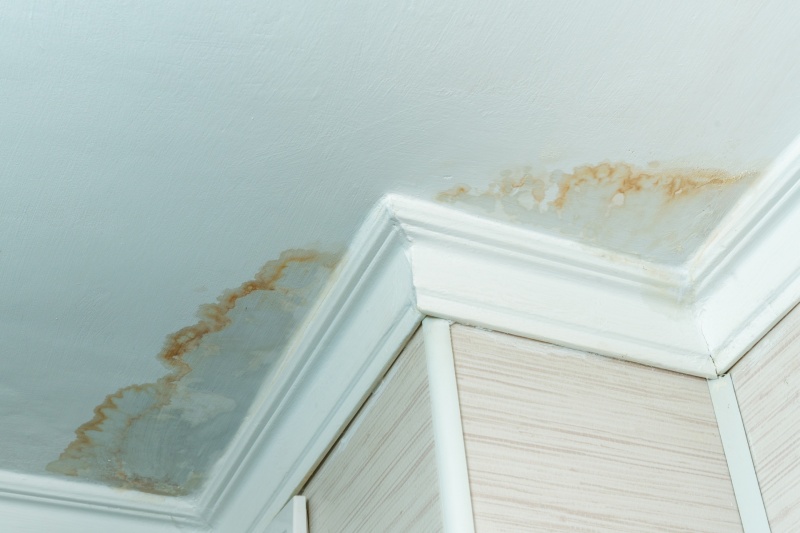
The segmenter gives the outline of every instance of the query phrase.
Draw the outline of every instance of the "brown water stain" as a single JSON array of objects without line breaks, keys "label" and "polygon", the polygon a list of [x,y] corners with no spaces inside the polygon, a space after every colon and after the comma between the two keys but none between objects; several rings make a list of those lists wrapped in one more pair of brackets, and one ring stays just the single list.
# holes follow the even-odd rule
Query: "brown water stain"
[{"label": "brown water stain", "polygon": [[625,195],[650,190],[663,194],[665,200],[670,200],[682,195],[689,195],[708,186],[722,186],[734,183],[746,178],[756,176],[755,172],[731,173],[722,169],[708,168],[671,168],[659,169],[660,164],[656,162],[650,163],[650,168],[643,169],[631,164],[619,162],[615,163],[604,162],[596,165],[586,165],[575,167],[572,172],[566,173],[559,171],[536,175],[526,168],[521,175],[512,177],[513,171],[506,171],[505,176],[489,185],[488,189],[476,194],[469,185],[459,185],[438,194],[436,199],[442,202],[454,203],[469,196],[489,196],[497,198],[506,197],[524,192],[531,194],[536,202],[544,201],[548,182],[558,190],[550,204],[557,209],[563,209],[572,194],[581,193],[581,187],[592,186],[613,186],[613,193],[608,197],[609,203],[617,193]]},{"label": "brown water stain", "polygon": [[[158,357],[171,372],[153,383],[130,385],[110,394],[94,410],[94,417],[74,431],[76,436],[56,461],[47,466],[48,471],[102,482],[118,487],[165,495],[181,495],[189,493],[202,482],[206,464],[183,465],[193,459],[190,452],[175,453],[173,460],[181,463],[184,470],[180,476],[157,476],[135,471],[140,448],[147,449],[159,437],[154,428],[170,426],[163,423],[179,389],[198,401],[220,392],[218,369],[209,364],[210,359],[227,356],[231,361],[231,367],[240,372],[252,371],[254,357],[278,359],[293,332],[283,330],[296,326],[319,295],[322,286],[338,263],[339,255],[311,250],[286,250],[278,260],[268,262],[252,279],[222,294],[215,303],[203,305],[198,311],[198,322],[169,335]],[[248,344],[248,353],[243,355],[234,349],[226,353],[217,346],[209,347],[200,353],[201,344],[230,326],[233,320],[231,313],[242,299],[262,294],[258,302],[261,306],[258,319],[280,329],[280,338]],[[240,403],[255,396],[256,390],[241,391],[227,390]],[[185,422],[181,434],[174,439],[203,431]],[[242,420],[229,420],[224,420],[225,428],[236,426]],[[205,389],[196,387],[196,383],[215,381]],[[201,454],[204,461],[221,451]],[[249,388],[254,390],[261,381],[251,380]],[[259,360],[256,367],[275,363]],[[197,362],[194,369],[189,360],[189,353]],[[229,389],[241,388],[234,380]],[[293,279],[286,280],[287,273],[292,273]],[[165,458],[164,465],[170,465],[170,458]],[[133,428],[137,428],[136,438],[132,435]],[[191,376],[190,384],[183,384]],[[267,355],[252,356],[257,352]]]},{"label": "brown water stain", "polygon": [[632,165],[623,163],[603,163],[599,165],[579,167],[559,183],[558,197],[552,202],[556,208],[563,208],[572,189],[588,185],[612,184],[617,187],[614,193],[624,195],[641,192],[646,189],[661,192],[666,200],[671,200],[680,195],[687,195],[712,185],[720,186],[736,182],[743,178],[744,174],[732,174],[720,169],[668,169],[657,171],[640,169]]},{"label": "brown water stain", "polygon": [[671,166],[654,161],[643,168],[626,162],[603,162],[598,164],[577,166],[570,171],[535,172],[528,167],[506,171],[484,189],[476,189],[466,185],[459,185],[438,194],[436,198],[440,202],[454,204],[506,221],[530,225],[549,232],[569,236],[588,243],[662,262],[679,262],[686,259],[744,191],[758,177],[758,172],[731,172],[717,168]]}]

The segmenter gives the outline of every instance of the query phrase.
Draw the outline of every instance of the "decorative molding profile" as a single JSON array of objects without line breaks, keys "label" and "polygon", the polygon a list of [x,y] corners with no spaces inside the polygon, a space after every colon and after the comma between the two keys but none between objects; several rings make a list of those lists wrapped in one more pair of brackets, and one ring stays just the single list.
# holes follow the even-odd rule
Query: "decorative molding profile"
[{"label": "decorative molding profile", "polygon": [[428,317],[422,323],[432,418],[443,528],[444,533],[474,533],[475,529],[466,455],[451,338],[450,321]]},{"label": "decorative molding profile", "polygon": [[733,209],[695,255],[683,266],[669,267],[452,210],[443,206],[398,196],[387,196],[388,207],[409,239],[416,300],[422,313],[706,378],[712,378],[725,373],[765,334],[800,301],[800,248],[795,244],[800,226],[800,136],[788,146]]},{"label": "decorative molding profile", "polygon": [[410,241],[410,252],[417,306],[424,314],[698,376],[714,378],[717,374],[691,307],[680,303],[684,288],[682,272],[547,235],[470,215],[439,205],[391,195],[386,202]]},{"label": "decorative molding profile", "polygon": [[791,145],[723,222],[699,252],[685,266],[670,268],[472,215],[429,202],[393,195],[383,198],[365,221],[335,275],[325,298],[297,333],[279,377],[267,384],[223,457],[218,462],[203,492],[193,499],[156,497],[48,477],[4,475],[0,478],[0,516],[11,518],[18,531],[38,530],[30,525],[45,512],[53,517],[48,523],[71,524],[61,531],[107,530],[138,531],[177,531],[261,532],[303,484],[426,315],[483,327],[707,378],[723,373],[800,300],[800,255],[794,241],[800,224],[800,139]]},{"label": "decorative molding profile", "polygon": [[51,476],[36,476],[0,471],[0,527],[3,531],[30,532],[53,531],[59,533],[82,533],[88,531],[112,531],[122,533],[138,533],[142,531],[157,533],[169,533],[189,531],[206,531],[206,525],[198,514],[194,505],[184,499],[153,495],[132,491],[124,491],[99,485],[76,482]]},{"label": "decorative molding profile", "polygon": [[798,137],[781,154],[728,215],[688,265],[687,286],[691,287],[695,296],[695,313],[708,345],[709,354],[715,362],[719,375],[725,374],[747,351],[800,301],[800,246],[797,239],[800,226],[800,137]]}]

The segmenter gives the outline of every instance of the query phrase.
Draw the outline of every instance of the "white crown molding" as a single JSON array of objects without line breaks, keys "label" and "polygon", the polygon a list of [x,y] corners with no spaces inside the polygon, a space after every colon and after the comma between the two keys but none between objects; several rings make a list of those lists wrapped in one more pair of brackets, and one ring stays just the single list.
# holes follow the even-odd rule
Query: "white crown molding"
[{"label": "white crown molding", "polygon": [[695,313],[719,374],[724,374],[768,331],[800,301],[800,137],[798,137],[773,163],[723,221],[688,266],[689,280],[695,295]]},{"label": "white crown molding", "polygon": [[793,143],[738,205],[693,259],[679,268],[670,268],[468,214],[434,203],[393,195],[383,198],[361,227],[321,303],[295,337],[286,363],[275,381],[267,385],[197,499],[159,497],[49,477],[0,473],[0,516],[11,518],[21,531],[38,529],[26,523],[68,524],[57,531],[212,531],[239,533],[261,531],[299,489],[426,315],[483,327],[707,378],[724,373],[800,299],[800,248],[793,243],[800,226],[800,141]]},{"label": "white crown molding", "polygon": [[207,525],[197,513],[194,502],[186,499],[154,495],[118,489],[49,476],[38,476],[2,471],[0,475],[0,529],[13,532],[29,531],[33,532],[50,531],[66,533],[92,531],[111,531],[123,533],[135,533],[146,531],[155,533],[207,531]]},{"label": "white crown molding", "polygon": [[691,307],[680,302],[685,290],[683,272],[551,236],[466,214],[438,205],[393,195],[387,199],[392,212],[409,238],[417,306],[425,314],[703,377],[717,376]]}]

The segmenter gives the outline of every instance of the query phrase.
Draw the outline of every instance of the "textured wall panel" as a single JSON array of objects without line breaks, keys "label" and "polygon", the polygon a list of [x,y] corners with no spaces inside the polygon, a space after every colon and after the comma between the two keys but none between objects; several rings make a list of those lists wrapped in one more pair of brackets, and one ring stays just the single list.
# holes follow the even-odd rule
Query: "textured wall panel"
[{"label": "textured wall panel", "polygon": [[399,357],[384,381],[358,414],[335,447],[311,479],[303,492],[308,499],[310,533],[332,532],[436,532],[442,529],[441,513],[425,359],[421,337],[418,333]]},{"label": "textured wall panel", "polygon": [[754,464],[771,528],[773,533],[800,531],[800,308],[795,308],[750,351],[733,369],[731,373]]},{"label": "textured wall panel", "polygon": [[456,325],[453,329],[453,342],[476,526],[478,532],[499,531],[741,531],[740,521],[708,391],[705,380],[514,337]]}]

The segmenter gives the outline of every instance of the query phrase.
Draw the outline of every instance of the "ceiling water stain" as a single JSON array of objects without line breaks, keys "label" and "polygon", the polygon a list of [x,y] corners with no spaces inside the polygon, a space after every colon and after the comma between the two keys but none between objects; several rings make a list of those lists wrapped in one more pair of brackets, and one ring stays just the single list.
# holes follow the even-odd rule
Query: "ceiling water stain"
[{"label": "ceiling water stain", "polygon": [[173,496],[189,494],[201,486],[210,468],[231,441],[262,385],[272,377],[282,361],[294,333],[321,296],[341,255],[310,250],[287,250],[277,260],[268,262],[253,279],[221,295],[215,303],[203,305],[198,312],[198,322],[169,335],[158,357],[170,371],[154,383],[127,386],[110,395],[94,409],[94,417],[76,430],[76,438],[56,460],[47,465],[48,471],[122,488]]},{"label": "ceiling water stain", "polygon": [[505,171],[500,178],[483,189],[473,189],[463,184],[438,194],[437,201],[458,205],[466,210],[508,222],[529,226],[545,232],[567,237],[592,245],[666,264],[679,264],[688,259],[758,176],[758,172],[731,173],[720,169],[669,167],[653,161],[644,169],[624,162],[605,163],[575,167],[572,171],[533,172],[529,167]]}]

